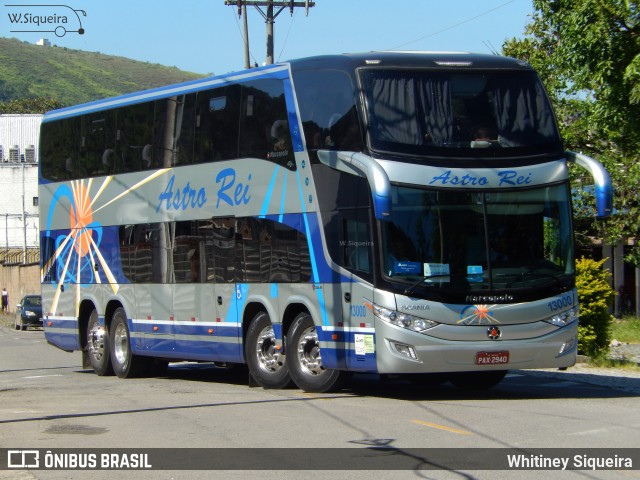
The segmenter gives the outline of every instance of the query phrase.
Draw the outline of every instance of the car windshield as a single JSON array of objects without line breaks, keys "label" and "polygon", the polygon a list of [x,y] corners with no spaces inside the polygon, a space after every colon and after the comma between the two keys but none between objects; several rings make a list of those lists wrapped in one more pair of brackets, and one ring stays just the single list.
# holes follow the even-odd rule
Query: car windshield
[{"label": "car windshield", "polygon": [[41,298],[39,297],[25,297],[23,301],[23,306],[37,307],[41,306]]},{"label": "car windshield", "polygon": [[445,72],[429,70],[401,70],[363,69],[360,73],[361,82],[365,93],[370,147],[374,150],[415,155],[438,155],[462,157],[495,157],[542,153],[554,149],[562,149],[554,116],[546,94],[536,74],[531,71],[493,71]]},{"label": "car windshield", "polygon": [[493,291],[506,291],[556,285],[570,280],[573,273],[573,247],[568,186],[563,184],[527,190],[476,193],[467,191],[439,190],[392,186],[392,205],[390,221],[381,222],[384,248],[383,263],[386,277],[401,289],[437,287],[454,292]]}]

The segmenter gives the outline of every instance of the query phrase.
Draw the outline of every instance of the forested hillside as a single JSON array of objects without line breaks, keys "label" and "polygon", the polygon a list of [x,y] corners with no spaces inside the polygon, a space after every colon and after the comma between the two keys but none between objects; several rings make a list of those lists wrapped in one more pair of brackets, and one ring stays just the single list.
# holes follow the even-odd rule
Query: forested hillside
[{"label": "forested hillside", "polygon": [[112,56],[53,46],[38,46],[14,39],[0,38],[0,103],[29,98],[49,98],[57,101],[66,106],[131,92],[186,81],[200,77],[203,75],[182,71],[176,68],[136,61],[121,57]]}]

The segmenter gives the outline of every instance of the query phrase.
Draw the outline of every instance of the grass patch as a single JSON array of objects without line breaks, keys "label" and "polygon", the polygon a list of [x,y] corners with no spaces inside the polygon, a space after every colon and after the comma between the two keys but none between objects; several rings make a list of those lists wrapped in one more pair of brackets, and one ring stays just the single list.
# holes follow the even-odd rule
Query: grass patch
[{"label": "grass patch", "polygon": [[611,325],[611,338],[624,343],[631,343],[640,344],[640,318],[632,316],[627,316],[620,319],[614,320]]},{"label": "grass patch", "polygon": [[10,327],[14,327],[15,325],[15,314],[7,314],[0,312],[0,326]]},{"label": "grass patch", "polygon": [[601,368],[611,368],[622,369],[626,371],[636,372],[640,372],[640,365],[634,362],[628,360],[622,359],[616,359],[608,358],[606,354],[593,357],[589,358],[588,363],[589,366]]}]

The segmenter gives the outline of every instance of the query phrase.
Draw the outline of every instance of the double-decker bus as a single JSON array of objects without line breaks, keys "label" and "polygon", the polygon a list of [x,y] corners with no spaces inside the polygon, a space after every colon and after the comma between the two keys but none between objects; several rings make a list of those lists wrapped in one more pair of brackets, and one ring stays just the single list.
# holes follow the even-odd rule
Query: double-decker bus
[{"label": "double-decker bus", "polygon": [[50,112],[43,118],[40,153],[41,264],[44,328],[48,342],[66,351],[82,351],[83,361],[99,375],[127,377],[149,374],[175,360],[246,364],[254,380],[265,388],[281,388],[292,382],[305,391],[336,391],[352,373],[399,374],[424,382],[448,380],[461,387],[490,387],[501,381],[508,369],[567,368],[576,361],[578,313],[568,162],[577,162],[593,173],[599,216],[611,211],[611,182],[600,163],[563,149],[552,107],[534,70],[524,62],[503,57],[452,53],[372,53],[307,58],[112,98]]}]

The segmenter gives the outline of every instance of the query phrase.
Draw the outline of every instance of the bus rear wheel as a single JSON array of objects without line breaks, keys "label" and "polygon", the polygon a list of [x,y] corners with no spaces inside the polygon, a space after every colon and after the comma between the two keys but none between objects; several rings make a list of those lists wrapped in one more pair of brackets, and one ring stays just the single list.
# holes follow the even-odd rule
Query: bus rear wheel
[{"label": "bus rear wheel", "polygon": [[306,313],[301,313],[295,319],[289,332],[287,347],[289,370],[294,383],[305,392],[319,392],[317,393],[336,391],[343,387],[349,378],[349,373],[344,371],[328,369],[323,366],[317,330],[311,316]]},{"label": "bus rear wheel", "polygon": [[102,376],[113,375],[113,369],[110,360],[109,337],[109,332],[106,326],[100,324],[97,311],[94,309],[90,314],[87,326],[87,350],[91,366],[97,375]]},{"label": "bus rear wheel", "polygon": [[145,373],[149,363],[147,358],[138,356],[132,354],[130,334],[125,311],[120,307],[115,310],[111,323],[110,334],[110,354],[112,366],[115,373],[119,378],[131,378],[139,376]]},{"label": "bus rear wheel", "polygon": [[467,390],[485,390],[493,387],[499,384],[503,380],[506,375],[507,371],[493,371],[479,372],[460,372],[451,374],[450,382],[457,387]]},{"label": "bus rear wheel", "polygon": [[245,344],[245,359],[251,375],[259,385],[265,388],[281,389],[290,385],[291,379],[282,349],[277,346],[274,330],[269,315],[265,312],[259,312],[252,320],[247,332]]}]

